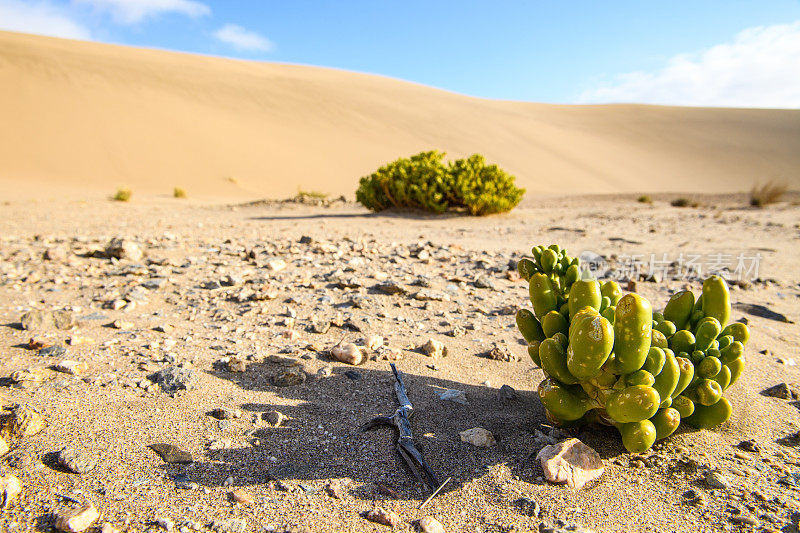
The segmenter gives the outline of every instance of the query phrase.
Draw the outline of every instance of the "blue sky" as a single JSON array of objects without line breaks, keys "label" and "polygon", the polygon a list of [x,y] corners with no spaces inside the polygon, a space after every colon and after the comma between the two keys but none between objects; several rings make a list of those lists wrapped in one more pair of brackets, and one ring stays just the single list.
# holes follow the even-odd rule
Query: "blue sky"
[{"label": "blue sky", "polygon": [[744,1],[539,1],[295,0],[221,1],[189,0],[0,0],[0,28],[11,30],[257,60],[309,64],[386,75],[480,97],[561,103],[628,102],[756,107],[800,107],[800,0]]}]

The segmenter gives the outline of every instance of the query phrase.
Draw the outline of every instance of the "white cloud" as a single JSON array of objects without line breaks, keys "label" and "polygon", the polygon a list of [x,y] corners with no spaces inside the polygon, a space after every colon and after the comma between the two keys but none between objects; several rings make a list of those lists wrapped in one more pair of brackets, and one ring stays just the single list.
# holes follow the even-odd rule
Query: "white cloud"
[{"label": "white cloud", "polygon": [[89,5],[100,11],[110,12],[115,22],[122,24],[136,24],[148,18],[167,13],[175,13],[192,17],[211,15],[211,10],[208,5],[192,0],[73,0],[74,3]]},{"label": "white cloud", "polygon": [[15,0],[0,0],[0,29],[4,30],[45,35],[67,38],[87,40],[91,38],[89,30],[73,20],[62,10],[46,2],[23,2]]},{"label": "white cloud", "polygon": [[214,37],[221,42],[227,44],[240,51],[261,51],[266,52],[271,51],[274,47],[273,43],[258,33],[253,32],[234,24],[226,24],[214,33]]},{"label": "white cloud", "polygon": [[636,102],[676,105],[795,108],[800,107],[800,20],[790,24],[754,27],[740,32],[733,40],[696,53],[675,55],[661,70],[653,72],[637,71],[616,76],[614,82],[584,91],[579,98],[579,103]]}]

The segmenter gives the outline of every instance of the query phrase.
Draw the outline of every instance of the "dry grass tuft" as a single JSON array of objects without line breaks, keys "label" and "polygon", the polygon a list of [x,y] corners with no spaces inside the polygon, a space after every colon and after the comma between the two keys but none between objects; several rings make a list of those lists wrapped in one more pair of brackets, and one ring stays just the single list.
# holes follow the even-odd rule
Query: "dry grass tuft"
[{"label": "dry grass tuft", "polygon": [[671,201],[670,204],[674,207],[698,207],[699,203],[691,200],[685,197],[680,197]]},{"label": "dry grass tuft", "polygon": [[763,207],[770,204],[778,202],[788,188],[785,184],[772,181],[769,181],[763,185],[754,185],[750,192],[750,205],[754,207]]},{"label": "dry grass tuft", "polygon": [[173,193],[173,197],[179,199],[183,199],[187,198],[187,195],[186,190],[180,187],[174,187]]}]

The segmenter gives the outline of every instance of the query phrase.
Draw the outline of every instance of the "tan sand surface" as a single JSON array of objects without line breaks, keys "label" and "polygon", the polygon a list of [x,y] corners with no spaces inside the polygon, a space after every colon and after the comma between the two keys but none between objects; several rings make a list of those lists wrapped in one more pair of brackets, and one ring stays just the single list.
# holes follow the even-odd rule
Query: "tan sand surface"
[{"label": "tan sand surface", "polygon": [[[170,200],[122,204],[102,200],[10,202],[0,205],[0,395],[7,403],[28,403],[41,412],[48,426],[18,443],[0,461],[3,471],[20,477],[23,495],[0,515],[3,531],[48,531],[57,513],[77,502],[92,501],[106,522],[121,531],[163,531],[171,523],[176,531],[377,531],[390,531],[361,516],[379,505],[400,515],[399,531],[412,531],[414,520],[431,514],[450,532],[524,532],[561,520],[602,532],[796,531],[800,497],[779,479],[800,471],[798,402],[761,395],[768,386],[800,381],[798,263],[800,230],[796,197],[762,210],[745,208],[746,196],[701,196],[701,208],[674,208],[658,196],[653,206],[640,204],[631,196],[564,197],[526,203],[508,215],[483,218],[368,213],[360,207],[201,206]],[[535,391],[542,374],[527,357],[510,312],[527,302],[527,286],[509,275],[509,261],[521,258],[533,244],[559,242],[575,253],[588,249],[608,256],[666,254],[675,260],[681,253],[761,255],[758,280],[732,288],[733,320],[748,319],[752,334],[743,378],[726,392],[734,407],[733,419],[717,431],[682,430],[641,457],[626,453],[614,429],[589,428],[577,433],[606,462],[604,476],[581,491],[547,484],[533,457],[551,433]],[[364,365],[354,367],[332,360],[327,351],[342,340],[361,343],[368,335],[380,335],[396,350],[416,412],[411,423],[425,454],[438,476],[454,478],[448,489],[422,510],[417,509],[426,495],[394,455],[392,430],[358,433],[357,427],[374,415],[395,409],[389,362],[371,350]],[[25,310],[68,308],[80,322],[71,330],[22,331],[17,324]],[[176,364],[196,373],[196,387],[169,396],[147,377]],[[670,276],[658,282],[639,281],[637,290],[661,309],[672,291],[700,283]],[[109,260],[92,254],[118,235],[129,238],[146,253],[140,260]],[[57,465],[55,454],[70,445],[97,463],[94,469],[78,476]],[[194,455],[191,465],[166,464],[146,446],[159,442],[175,444]],[[479,426],[493,432],[498,444],[484,450],[460,441],[459,432]],[[67,347],[61,357],[43,356],[25,346],[31,337]],[[450,353],[435,361],[414,349],[431,338],[443,341]],[[303,384],[280,387],[274,381],[290,364],[308,378]],[[87,371],[75,377],[52,368],[65,358],[87,363]],[[333,326],[325,333],[314,333],[313,322],[340,317],[362,331]],[[487,358],[486,352],[499,342],[518,358],[510,362]],[[261,414],[276,409],[291,418],[281,428],[267,425]],[[465,391],[468,405],[438,399],[445,388]],[[705,476],[716,468],[728,480],[728,489],[709,487]],[[209,413],[220,407],[240,411],[242,416],[220,421]],[[388,295],[378,288],[388,280],[406,287],[409,293]],[[515,388],[519,397],[504,402],[496,396],[504,383]],[[423,288],[448,298],[424,302],[414,296]],[[237,488],[249,492],[254,503],[234,503],[231,498]],[[246,366],[243,372],[231,372],[228,360],[238,357]],[[38,379],[14,380],[13,373],[28,369]],[[752,438],[761,449],[756,453],[737,447]],[[785,316],[790,324],[753,308],[753,304]],[[341,500],[325,490],[339,480]],[[218,287],[213,282],[226,279],[235,285]]]},{"label": "tan sand surface", "polygon": [[455,158],[479,151],[517,176],[520,185],[535,193],[571,194],[670,191],[725,192],[748,190],[756,181],[778,180],[800,189],[800,111],[663,107],[638,105],[571,106],[483,100],[385,77],[314,67],[253,62],[0,32],[0,198],[74,198],[107,196],[120,186],[130,187],[137,196],[171,196],[173,186],[183,187],[194,197],[217,201],[235,198],[288,197],[300,189],[352,196],[360,178],[387,161],[428,149],[444,150]]}]

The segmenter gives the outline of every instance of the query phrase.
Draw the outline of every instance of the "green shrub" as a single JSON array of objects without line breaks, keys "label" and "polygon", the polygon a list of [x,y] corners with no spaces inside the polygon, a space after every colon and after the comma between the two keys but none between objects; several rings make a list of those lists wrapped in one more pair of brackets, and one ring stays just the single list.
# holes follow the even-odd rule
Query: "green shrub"
[{"label": "green shrub", "polygon": [[637,202],[642,203],[652,204],[653,202],[652,198],[648,195],[643,195],[637,198]]},{"label": "green shrub", "polygon": [[443,213],[449,210],[465,211],[471,215],[485,215],[509,211],[519,203],[525,191],[514,186],[515,178],[495,165],[487,165],[483,156],[475,154],[466,159],[459,159],[446,165],[443,161],[445,154],[437,151],[421,152],[409,158],[401,158],[380,168],[369,176],[361,178],[356,197],[359,202],[370,210],[379,211],[392,207],[413,208],[439,213]]},{"label": "green shrub", "polygon": [[131,199],[132,195],[131,189],[120,187],[122,188],[118,188],[116,194],[112,198],[114,201],[127,202]]},{"label": "green shrub", "polygon": [[177,199],[183,199],[187,198],[187,195],[186,190],[180,187],[174,187],[173,193],[173,197]]}]

